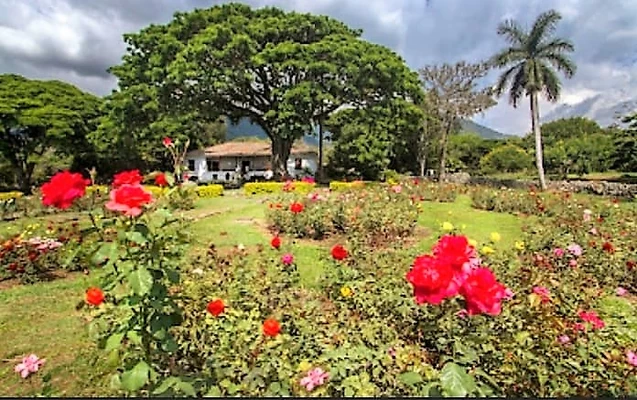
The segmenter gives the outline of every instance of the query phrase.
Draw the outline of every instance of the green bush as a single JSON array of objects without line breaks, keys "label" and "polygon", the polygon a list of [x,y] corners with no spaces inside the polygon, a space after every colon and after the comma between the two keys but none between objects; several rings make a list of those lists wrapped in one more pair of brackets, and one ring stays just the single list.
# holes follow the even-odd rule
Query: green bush
[{"label": "green bush", "polygon": [[278,193],[288,191],[302,194],[306,194],[312,191],[315,187],[315,183],[305,182],[297,182],[251,182],[244,184],[243,189],[245,194],[250,195],[254,195]]},{"label": "green bush", "polygon": [[338,181],[332,181],[329,183],[329,187],[330,191],[340,191],[352,189],[361,189],[365,187],[366,185],[364,181],[354,181],[350,182]]},{"label": "green bush", "polygon": [[211,184],[203,186],[198,186],[196,189],[197,195],[202,198],[212,198],[222,196],[224,189],[222,185],[216,184]]}]

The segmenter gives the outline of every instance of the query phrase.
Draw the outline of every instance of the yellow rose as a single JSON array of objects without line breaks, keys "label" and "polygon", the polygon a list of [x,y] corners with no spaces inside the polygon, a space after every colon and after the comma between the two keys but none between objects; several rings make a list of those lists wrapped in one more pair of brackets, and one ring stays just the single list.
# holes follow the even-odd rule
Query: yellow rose
[{"label": "yellow rose", "polygon": [[442,229],[445,231],[451,231],[455,228],[454,227],[450,222],[444,222],[442,225]]},{"label": "yellow rose", "polygon": [[500,241],[501,240],[501,236],[500,234],[496,232],[492,232],[490,235],[490,240],[494,243],[496,243]]},{"label": "yellow rose", "polygon": [[524,250],[525,248],[525,243],[521,241],[516,241],[514,245],[517,250]]},{"label": "yellow rose", "polygon": [[481,252],[483,255],[487,255],[492,254],[495,252],[494,249],[488,246],[483,246],[481,250]]},{"label": "yellow rose", "polygon": [[343,286],[340,290],[342,296],[345,297],[349,297],[353,294],[351,288],[350,288],[347,286]]}]

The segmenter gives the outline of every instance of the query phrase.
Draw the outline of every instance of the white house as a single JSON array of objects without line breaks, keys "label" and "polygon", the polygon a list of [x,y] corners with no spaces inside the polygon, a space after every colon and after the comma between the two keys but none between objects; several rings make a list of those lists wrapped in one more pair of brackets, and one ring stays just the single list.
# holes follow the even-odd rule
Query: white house
[{"label": "white house", "polygon": [[[271,146],[269,142],[261,141],[249,141],[247,142],[228,142],[213,146],[204,149],[192,151],[186,154],[185,162],[189,175],[196,177],[199,182],[222,182],[236,180],[241,173],[245,180],[259,180],[271,178]],[[297,178],[316,173],[318,162],[318,153],[316,149],[301,143],[295,143],[291,150],[291,155],[287,162],[287,169],[290,176]]]}]

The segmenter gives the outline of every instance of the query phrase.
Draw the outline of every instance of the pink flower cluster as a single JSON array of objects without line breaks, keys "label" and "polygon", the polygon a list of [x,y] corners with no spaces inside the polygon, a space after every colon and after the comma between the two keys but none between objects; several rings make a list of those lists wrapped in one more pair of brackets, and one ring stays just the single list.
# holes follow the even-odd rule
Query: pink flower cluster
[{"label": "pink flower cluster", "polygon": [[32,354],[23,358],[21,363],[15,366],[14,370],[21,375],[22,378],[27,378],[30,374],[38,371],[41,366],[43,366],[46,360],[44,359],[40,359],[34,354]]},{"label": "pink flower cluster", "polygon": [[315,368],[307,372],[306,376],[300,380],[300,384],[305,387],[307,391],[312,391],[316,387],[323,385],[329,377],[329,373],[322,370],[322,368]]}]

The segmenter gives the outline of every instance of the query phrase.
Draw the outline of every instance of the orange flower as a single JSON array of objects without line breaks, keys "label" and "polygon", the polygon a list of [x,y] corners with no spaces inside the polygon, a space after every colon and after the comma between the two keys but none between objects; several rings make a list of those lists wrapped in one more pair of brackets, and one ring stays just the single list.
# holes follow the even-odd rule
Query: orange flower
[{"label": "orange flower", "polygon": [[102,290],[98,288],[92,287],[93,288],[89,288],[86,292],[86,302],[90,304],[95,306],[99,306],[104,300],[105,296]]},{"label": "orange flower", "polygon": [[280,323],[277,320],[273,319],[266,319],[263,324],[263,333],[267,336],[274,337],[276,336],[280,333],[281,329]]}]

